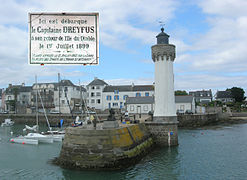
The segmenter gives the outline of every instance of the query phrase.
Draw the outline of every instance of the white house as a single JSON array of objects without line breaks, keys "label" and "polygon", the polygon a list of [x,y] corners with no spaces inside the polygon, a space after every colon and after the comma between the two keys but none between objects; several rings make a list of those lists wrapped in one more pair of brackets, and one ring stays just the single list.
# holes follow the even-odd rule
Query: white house
[{"label": "white house", "polygon": [[110,86],[111,85],[105,86],[105,87],[103,91],[103,105],[102,110],[113,108],[116,109],[120,109],[125,108],[125,104],[127,97],[148,97],[153,96],[154,92],[154,87],[151,85],[136,85],[132,84],[132,85]]},{"label": "white house", "polygon": [[150,96],[146,97],[128,97],[126,101],[126,110],[131,114],[148,114],[149,111],[154,111],[154,98],[153,96]]},{"label": "white house", "polygon": [[[70,80],[61,80],[59,87],[54,91],[54,100],[55,110],[58,111],[60,106],[60,112],[63,113],[68,113],[76,111],[81,111],[81,108],[84,103],[84,101],[82,100],[86,99],[86,90],[85,88],[74,85]],[[59,88],[60,90],[60,105],[59,102]]]},{"label": "white house", "polygon": [[185,113],[188,110],[193,112],[194,114],[195,112],[195,98],[193,96],[187,95],[189,96],[175,96],[176,111],[178,112],[178,110],[181,112]]},{"label": "white house", "polygon": [[87,85],[87,105],[91,108],[99,109],[102,110],[103,108],[103,90],[108,84],[106,82],[95,77],[95,78],[92,82]]},{"label": "white house", "polygon": [[[152,96],[150,97],[128,97],[126,101],[126,108],[130,114],[146,114],[150,111],[154,112],[154,97]],[[195,101],[193,96],[175,96],[175,99],[176,111],[180,110],[178,111],[182,112],[180,111],[186,112],[186,110],[189,110],[195,113]]]}]

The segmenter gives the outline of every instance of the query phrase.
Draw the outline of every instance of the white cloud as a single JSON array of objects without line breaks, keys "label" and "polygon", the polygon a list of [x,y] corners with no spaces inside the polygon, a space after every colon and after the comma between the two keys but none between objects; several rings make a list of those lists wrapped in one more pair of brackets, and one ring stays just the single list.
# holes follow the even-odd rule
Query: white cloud
[{"label": "white cloud", "polygon": [[201,2],[199,4],[201,8],[202,8],[204,12],[209,14],[218,15],[226,17],[230,17],[230,18],[234,17],[238,17],[244,15],[242,14],[246,14],[247,1],[245,0],[210,0],[204,1],[206,0],[201,0]]},{"label": "white cloud", "polygon": [[235,86],[238,87],[245,87],[246,89],[247,77],[247,76],[237,75],[239,76],[226,76],[223,74],[217,74],[217,76],[214,74],[210,74],[204,73],[206,74],[190,75],[176,75],[175,84],[175,89],[180,89],[191,90],[202,89],[225,90],[226,88],[230,88]]},{"label": "white cloud", "polygon": [[132,83],[136,85],[149,85],[153,84],[154,80],[151,78],[141,78],[137,79],[112,79],[106,80],[104,81],[111,85],[131,85]]}]

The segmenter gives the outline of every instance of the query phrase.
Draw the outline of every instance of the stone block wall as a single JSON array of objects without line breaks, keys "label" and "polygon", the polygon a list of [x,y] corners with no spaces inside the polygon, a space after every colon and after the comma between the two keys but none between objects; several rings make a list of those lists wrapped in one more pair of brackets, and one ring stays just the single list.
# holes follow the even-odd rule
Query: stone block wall
[{"label": "stone block wall", "polygon": [[178,145],[177,123],[172,124],[165,123],[147,122],[145,124],[149,131],[154,141],[155,145],[160,146],[174,146]]},{"label": "stone block wall", "polygon": [[216,124],[218,121],[218,117],[216,113],[212,113],[210,114],[200,114],[190,115],[186,115],[178,116],[178,122],[179,120],[178,126],[181,127],[201,127],[203,126]]},{"label": "stone block wall", "polygon": [[74,127],[67,128],[60,155],[54,162],[59,165],[66,168],[81,169],[120,169],[136,163],[139,160],[150,150],[153,145],[153,141],[147,129],[144,124],[140,124],[134,125],[128,127],[124,127],[115,129],[91,130],[84,129],[80,127],[72,128]]}]

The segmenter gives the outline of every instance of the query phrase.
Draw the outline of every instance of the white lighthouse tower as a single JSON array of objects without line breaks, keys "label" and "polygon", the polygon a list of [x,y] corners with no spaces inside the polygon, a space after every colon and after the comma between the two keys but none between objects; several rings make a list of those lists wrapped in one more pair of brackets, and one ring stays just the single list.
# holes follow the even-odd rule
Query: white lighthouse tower
[{"label": "white lighthouse tower", "polygon": [[157,39],[157,44],[151,47],[152,51],[152,58],[155,64],[155,105],[153,117],[153,124],[151,130],[155,137],[158,144],[165,145],[178,145],[177,134],[177,121],[175,101],[174,88],[174,82],[173,63],[175,59],[175,45],[169,44],[169,36],[164,32],[164,28],[162,26],[161,31],[156,37]]}]

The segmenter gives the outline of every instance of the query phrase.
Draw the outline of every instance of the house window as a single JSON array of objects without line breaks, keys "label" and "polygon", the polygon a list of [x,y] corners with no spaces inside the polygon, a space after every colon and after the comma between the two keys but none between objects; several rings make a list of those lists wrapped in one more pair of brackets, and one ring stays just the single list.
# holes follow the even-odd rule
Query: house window
[{"label": "house window", "polygon": [[96,89],[100,89],[100,86],[96,86]]},{"label": "house window", "polygon": [[97,99],[97,103],[100,104],[100,99]]},{"label": "house window", "polygon": [[90,88],[94,90],[96,88],[93,86]]},{"label": "house window", "polygon": [[141,95],[141,93],[136,93],[136,97],[140,97]]},{"label": "house window", "polygon": [[60,101],[63,103],[61,104],[65,104],[65,100]]},{"label": "house window", "polygon": [[144,111],[148,111],[148,106],[146,105],[144,105],[143,108]]},{"label": "house window", "polygon": [[114,98],[114,100],[119,100],[119,95],[115,95]]},{"label": "house window", "polygon": [[113,107],[117,107],[118,105],[118,103],[113,103]]},{"label": "house window", "polygon": [[94,104],[95,102],[94,98],[93,100],[92,98],[91,103]]},{"label": "house window", "polygon": [[98,92],[97,91],[96,96],[101,96],[101,94],[102,93]]},{"label": "house window", "polygon": [[95,95],[92,91],[91,96],[92,97],[96,96]]},{"label": "house window", "polygon": [[124,95],[123,98],[123,100],[127,100],[126,99],[128,96],[129,95]]},{"label": "house window", "polygon": [[134,111],[134,105],[131,105],[130,107],[130,111]]},{"label": "house window", "polygon": [[106,98],[106,100],[111,100],[111,96],[109,95],[107,95]]},{"label": "house window", "polygon": [[145,95],[146,97],[149,96],[149,92],[146,92]]}]

